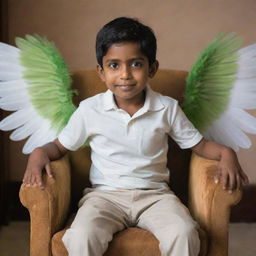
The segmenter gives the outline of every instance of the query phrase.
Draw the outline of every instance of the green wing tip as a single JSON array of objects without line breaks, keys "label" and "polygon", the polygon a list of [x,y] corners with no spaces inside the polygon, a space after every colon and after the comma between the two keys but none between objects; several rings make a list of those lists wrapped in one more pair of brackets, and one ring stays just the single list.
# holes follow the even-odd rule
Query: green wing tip
[{"label": "green wing tip", "polygon": [[222,33],[216,36],[214,40],[203,50],[189,72],[186,82],[186,87],[184,95],[184,101],[182,105],[183,110],[192,123],[202,132],[206,130],[211,125],[212,121],[218,118],[228,105],[230,92],[231,91],[237,70],[237,63],[238,55],[237,50],[241,47],[242,41],[234,32],[224,34]]},{"label": "green wing tip", "polygon": [[23,73],[23,78],[28,82],[29,86],[28,90],[29,92],[31,102],[39,114],[43,117],[51,121],[52,126],[55,130],[59,131],[64,128],[73,112],[76,108],[72,102],[72,96],[78,92],[71,90],[71,86],[72,80],[65,62],[63,58],[57,49],[54,43],[50,42],[47,38],[36,34],[37,35],[26,35],[25,39],[18,37],[16,39],[16,45],[21,49],[20,58],[21,63],[26,69]]}]

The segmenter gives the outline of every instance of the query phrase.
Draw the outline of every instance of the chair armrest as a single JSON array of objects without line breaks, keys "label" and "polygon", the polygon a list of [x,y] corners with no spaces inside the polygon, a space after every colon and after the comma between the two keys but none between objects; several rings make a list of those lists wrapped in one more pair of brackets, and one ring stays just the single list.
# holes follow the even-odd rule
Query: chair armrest
[{"label": "chair armrest", "polygon": [[43,180],[45,187],[44,189],[33,187],[27,187],[23,185],[21,186],[19,195],[21,202],[28,210],[30,214],[31,223],[30,232],[30,256],[46,256],[51,255],[51,251],[50,247],[51,243],[51,239],[54,233],[62,228],[67,216],[70,204],[70,168],[68,156],[66,156],[59,160],[50,163],[54,178],[49,178],[45,173],[43,176]]},{"label": "chair armrest", "polygon": [[209,160],[201,157],[193,153],[192,155],[190,168],[189,189],[189,207],[192,215],[202,228],[206,231],[209,242],[208,252],[207,256],[228,256],[228,229],[231,207],[240,201],[242,194],[242,190],[237,190],[230,194],[227,191],[223,190],[221,184],[214,184],[214,176],[217,171],[218,165],[218,161]]}]

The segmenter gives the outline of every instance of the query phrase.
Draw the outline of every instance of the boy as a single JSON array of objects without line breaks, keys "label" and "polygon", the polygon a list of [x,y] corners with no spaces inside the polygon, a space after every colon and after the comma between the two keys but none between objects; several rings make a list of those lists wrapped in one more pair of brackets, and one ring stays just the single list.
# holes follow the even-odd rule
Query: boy
[{"label": "boy", "polygon": [[79,210],[74,221],[63,237],[63,241],[68,251],[70,256],[100,256],[106,251],[113,234],[129,226],[137,226],[152,232],[159,241],[159,247],[162,255],[167,256],[196,256],[199,252],[199,240],[197,230],[197,225],[190,215],[188,211],[168,187],[169,172],[166,166],[166,157],[168,146],[167,137],[171,136],[182,148],[190,148],[199,155],[212,159],[220,160],[220,171],[216,178],[216,183],[220,179],[224,188],[231,192],[242,184],[247,182],[247,178],[240,166],[233,150],[210,141],[206,141],[187,119],[179,107],[176,100],[159,94],[151,90],[148,84],[148,79],[154,76],[158,68],[158,62],[156,58],[156,39],[152,30],[148,27],[133,19],[121,17],[114,20],[105,25],[98,33],[96,42],[97,68],[99,74],[109,90],[81,102],[79,107],[72,116],[69,122],[56,140],[34,150],[30,155],[24,179],[24,184],[42,187],[41,174],[44,167],[48,175],[52,176],[49,164],[51,160],[59,159],[70,150],[76,150],[88,139],[92,151],[90,177],[92,188],[85,189],[85,194],[79,203]]}]

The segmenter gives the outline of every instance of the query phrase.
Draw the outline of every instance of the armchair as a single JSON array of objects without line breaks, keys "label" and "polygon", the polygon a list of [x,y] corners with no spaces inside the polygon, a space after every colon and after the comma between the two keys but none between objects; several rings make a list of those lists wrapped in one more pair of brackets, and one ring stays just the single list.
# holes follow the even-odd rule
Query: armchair
[{"label": "armchair", "polygon": [[[78,200],[82,197],[82,192],[84,188],[89,186],[90,148],[84,148],[75,152],[71,152],[60,160],[51,162],[54,179],[43,176],[43,180],[46,186],[44,190],[38,188],[21,186],[20,191],[20,199],[22,203],[29,211],[31,220],[30,237],[30,256],[63,256],[68,255],[61,239],[72,220],[72,215],[75,211]],[[202,158],[194,154],[191,156],[190,150],[181,150],[170,138],[169,143],[168,164],[171,174],[170,184],[171,188],[189,208],[193,217],[199,224],[201,228],[199,232],[201,243],[200,256],[228,256],[228,229],[230,210],[231,206],[239,202],[241,195],[240,189],[231,194],[222,190],[221,186],[213,182],[213,177],[217,169],[218,162]],[[150,232],[137,228],[129,228],[115,234],[104,256],[160,256],[157,239]],[[160,70],[150,84],[153,89],[165,95],[169,95],[181,102],[184,89],[187,71]],[[75,97],[76,102],[105,90],[104,85],[97,76],[96,71],[76,71],[73,75],[73,88],[79,90],[79,95]]]}]

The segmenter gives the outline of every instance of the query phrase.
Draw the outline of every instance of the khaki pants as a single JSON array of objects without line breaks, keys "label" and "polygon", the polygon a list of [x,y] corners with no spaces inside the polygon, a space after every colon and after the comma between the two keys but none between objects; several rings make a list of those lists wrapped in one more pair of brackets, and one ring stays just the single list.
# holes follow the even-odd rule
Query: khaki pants
[{"label": "khaki pants", "polygon": [[170,190],[128,190],[104,191],[100,190],[86,189],[86,193],[79,203],[80,207],[74,221],[63,237],[63,241],[69,253],[69,256],[102,256],[107,249],[108,243],[112,240],[113,234],[133,225],[149,231],[159,240],[159,248],[163,256],[198,256],[200,245],[197,229],[197,224],[190,215],[188,210]]}]

